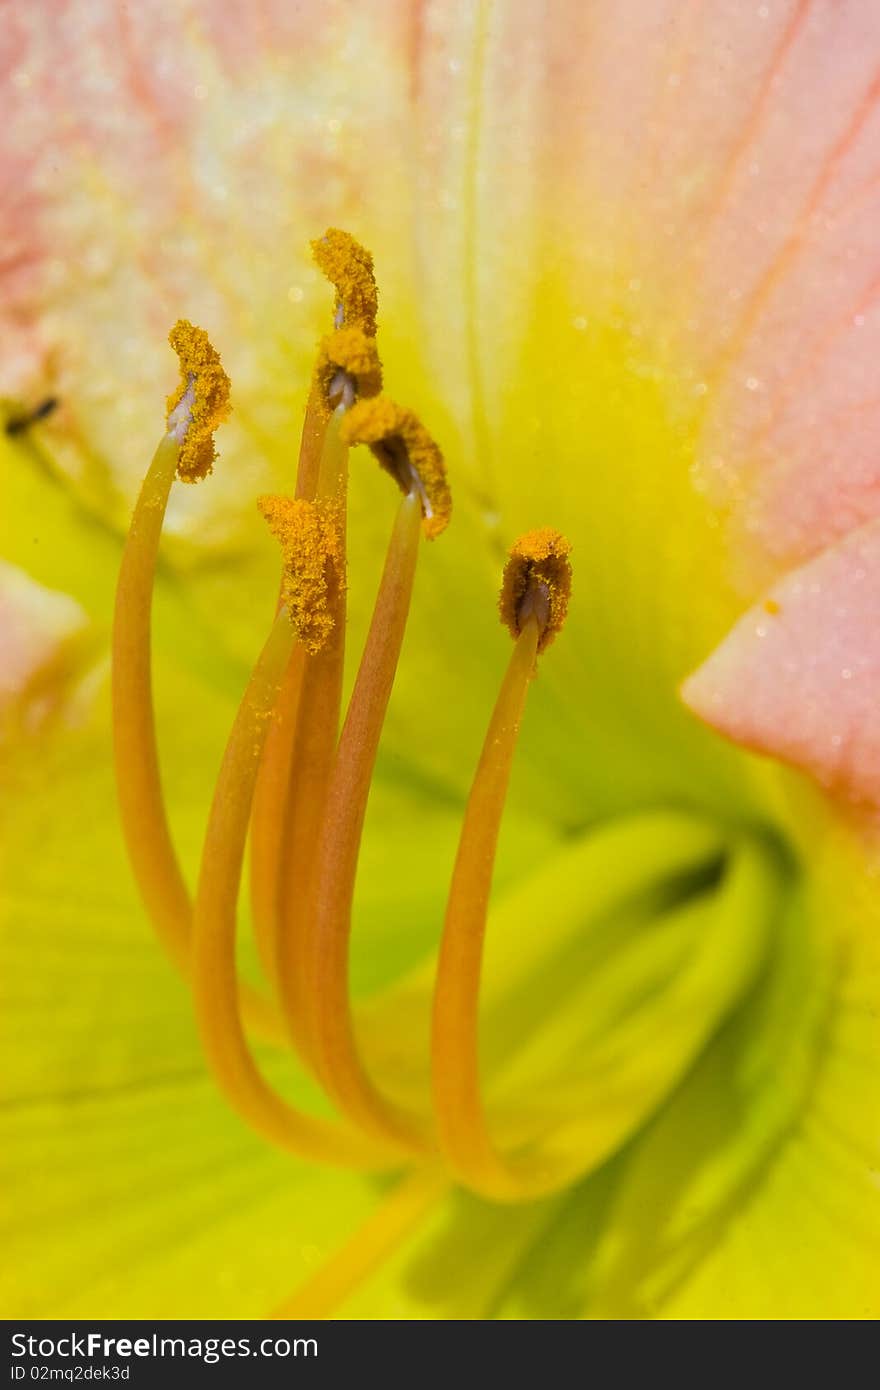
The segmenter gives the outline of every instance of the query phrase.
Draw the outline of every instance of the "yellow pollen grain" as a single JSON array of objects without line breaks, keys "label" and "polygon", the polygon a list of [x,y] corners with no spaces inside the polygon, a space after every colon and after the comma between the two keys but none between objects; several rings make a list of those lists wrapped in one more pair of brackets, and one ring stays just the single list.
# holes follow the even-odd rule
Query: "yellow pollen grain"
[{"label": "yellow pollen grain", "polygon": [[213,435],[217,428],[230,414],[230,381],[222,366],[219,355],[210,342],[207,333],[186,320],[180,319],[169,333],[169,342],[179,358],[181,377],[178,387],[167,399],[167,412],[170,417],[192,385],[193,400],[180,444],[177,475],[183,482],[196,482],[211,473],[216,453]]},{"label": "yellow pollen grain", "polygon": [[258,498],[258,506],[272,533],[281,545],[283,558],[282,598],[301,643],[313,655],[325,647],[335,625],[337,601],[343,587],[345,566],[343,531],[339,504],[331,500],[312,501],[274,495]]},{"label": "yellow pollen grain", "polygon": [[548,526],[522,534],[512,546],[505,566],[499,600],[500,617],[514,638],[518,637],[526,617],[533,615],[538,619],[539,633],[538,652],[543,651],[562,628],[567,612],[571,589],[570,542],[558,531]]},{"label": "yellow pollen grain", "polygon": [[379,462],[394,479],[406,495],[416,489],[421,501],[423,518],[422,525],[425,536],[432,540],[446,529],[451,515],[452,502],[442,453],[415,413],[382,395],[357,402],[347,413],[341,425],[341,437],[346,444],[367,444]]},{"label": "yellow pollen grain", "polygon": [[779,603],[776,600],[769,598],[764,601],[763,607],[766,613],[774,616],[779,614],[781,610]]},{"label": "yellow pollen grain", "polygon": [[319,344],[315,373],[315,378],[320,399],[326,408],[330,409],[330,390],[334,380],[341,371],[352,379],[357,397],[377,396],[382,386],[382,370],[375,339],[356,326],[345,326],[324,337]]},{"label": "yellow pollen grain", "polygon": [[336,228],[329,228],[322,237],[313,241],[311,245],[315,263],[336,289],[336,327],[359,327],[368,336],[375,337],[378,302],[378,294],[374,276],[372,255],[348,233]]}]

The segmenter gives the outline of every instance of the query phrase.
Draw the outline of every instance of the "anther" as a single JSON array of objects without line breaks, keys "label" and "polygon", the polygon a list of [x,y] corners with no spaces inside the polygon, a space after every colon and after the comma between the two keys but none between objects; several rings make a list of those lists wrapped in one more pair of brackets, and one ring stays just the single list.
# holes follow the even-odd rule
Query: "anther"
[{"label": "anther", "polygon": [[358,327],[342,327],[322,339],[319,345],[315,374],[316,383],[320,398],[326,409],[331,411],[341,404],[348,410],[359,397],[374,397],[382,390],[382,372],[375,340]]},{"label": "anther", "polygon": [[530,619],[536,620],[539,636],[537,651],[542,652],[553,640],[563,625],[567,612],[571,587],[570,542],[559,532],[547,526],[525,533],[512,546],[505,568],[499,602],[500,617],[514,638],[518,637]]},{"label": "anther", "polygon": [[282,601],[301,642],[308,652],[313,654],[325,648],[335,625],[338,598],[345,581],[344,542],[339,505],[333,500],[311,501],[280,496],[266,496],[258,499],[258,506],[272,533],[281,544],[283,555]]},{"label": "anther", "polygon": [[378,299],[371,254],[348,233],[331,227],[324,235],[311,243],[315,262],[336,290],[334,325],[337,329],[343,327],[358,327],[368,336],[375,337]]},{"label": "anther", "polygon": [[193,326],[188,320],[179,320],[169,334],[169,341],[180,360],[180,384],[167,400],[167,428],[179,446],[177,476],[184,482],[196,482],[211,473],[216,453],[213,435],[219,424],[228,417],[231,408],[229,403],[230,381],[223,368],[218,354],[211,344],[205,331]]},{"label": "anther", "polygon": [[441,451],[413,411],[397,404],[383,394],[370,399],[359,401],[346,415],[341,426],[341,435],[346,444],[367,444],[380,464],[392,477],[405,495],[416,494],[421,506],[423,532],[430,540],[441,534],[449,522],[452,503],[443,457]]}]

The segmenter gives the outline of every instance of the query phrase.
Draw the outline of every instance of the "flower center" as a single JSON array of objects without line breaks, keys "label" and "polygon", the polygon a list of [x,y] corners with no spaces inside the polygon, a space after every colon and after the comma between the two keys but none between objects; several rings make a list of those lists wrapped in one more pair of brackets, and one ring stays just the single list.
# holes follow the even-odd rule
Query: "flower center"
[{"label": "flower center", "polygon": [[[179,867],[163,804],[149,674],[151,593],[164,512],[174,477],[196,481],[213,468],[215,428],[228,412],[228,381],[207,335],[182,322],[170,334],[181,364],[181,385],[169,399],[167,424],[134,512],[117,591],[113,660],[115,750],[121,817],[134,873],[157,933],[191,987],[205,1052],[218,1084],[239,1115],[272,1143],[311,1159],[370,1169],[419,1162],[433,1177],[444,1170],[481,1195],[500,1201],[526,1200],[560,1189],[621,1145],[666,1097],[755,978],[763,958],[785,871],[772,847],[739,832],[724,833],[689,814],[660,809],[612,822],[564,849],[503,902],[487,936],[495,853],[524,709],[537,662],[563,628],[572,584],[568,542],[547,526],[516,540],[502,578],[499,607],[514,640],[464,814],[435,971],[420,972],[359,1012],[348,990],[351,919],[360,844],[379,743],[402,646],[422,538],[438,538],[450,521],[451,499],[441,452],[417,416],[384,395],[376,341],[376,297],[370,256],[345,234],[332,231],[315,244],[315,256],[336,287],[335,328],[321,343],[305,418],[293,497],[260,498],[260,509],[282,549],[282,579],[275,617],[233,724],[213,798],[197,886],[192,894]],[[341,718],[346,624],[346,500],[349,448],[366,444],[402,491],[366,641],[345,715]],[[254,1060],[251,1037],[290,1043],[340,1114],[336,1122],[297,1108],[270,1086]],[[263,995],[238,979],[235,962],[237,903],[248,836],[252,922],[269,991]],[[399,1024],[416,1013],[431,1023],[429,1049]]]}]

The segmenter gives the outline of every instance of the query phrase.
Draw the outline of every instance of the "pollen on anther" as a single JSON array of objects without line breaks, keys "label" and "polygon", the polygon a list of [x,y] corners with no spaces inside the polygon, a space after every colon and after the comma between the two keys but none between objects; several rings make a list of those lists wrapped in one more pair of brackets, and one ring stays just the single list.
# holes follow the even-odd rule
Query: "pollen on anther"
[{"label": "pollen on anther", "polygon": [[[336,330],[322,339],[319,345],[315,374],[319,397],[328,410],[337,404],[336,395],[350,406],[357,397],[373,397],[382,390],[382,371],[375,339],[356,326],[347,326]],[[350,392],[351,399],[345,399]]]},{"label": "pollen on anther", "polygon": [[282,598],[300,640],[308,652],[313,654],[325,647],[336,624],[336,607],[345,582],[344,539],[339,505],[331,500],[312,501],[275,495],[258,498],[258,506],[272,533],[281,545],[283,560]]},{"label": "pollen on anther", "polygon": [[539,636],[537,649],[540,653],[550,644],[563,626],[567,612],[571,588],[570,542],[559,532],[547,526],[526,533],[518,538],[510,550],[504,571],[499,601],[500,618],[514,637],[518,637],[529,617],[538,622]]},{"label": "pollen on anther", "polygon": [[177,473],[182,482],[196,482],[211,473],[216,454],[213,433],[230,413],[230,381],[206,332],[185,320],[179,320],[169,334],[169,342],[179,358],[181,376],[177,389],[167,398],[168,430],[175,434],[180,446]]},{"label": "pollen on anther", "polygon": [[441,534],[449,523],[452,501],[442,453],[415,413],[382,395],[360,401],[345,415],[340,432],[343,442],[368,445],[379,462],[394,479],[405,494],[415,491],[421,501],[424,533],[430,540]]},{"label": "pollen on anther", "polygon": [[375,337],[378,299],[371,254],[351,234],[336,228],[329,228],[322,237],[311,242],[315,263],[336,289],[335,327],[358,327],[368,336]]}]

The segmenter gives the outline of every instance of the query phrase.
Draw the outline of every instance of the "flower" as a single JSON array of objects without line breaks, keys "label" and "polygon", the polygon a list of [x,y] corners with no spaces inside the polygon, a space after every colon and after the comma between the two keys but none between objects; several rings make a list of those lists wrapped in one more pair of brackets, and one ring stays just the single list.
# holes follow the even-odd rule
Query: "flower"
[{"label": "flower", "polygon": [[[123,10],[71,0],[45,15],[9,16],[5,78],[13,96],[0,165],[13,210],[4,247],[3,392],[8,401],[2,527],[4,853],[2,897],[13,1050],[3,1143],[18,1204],[7,1233],[10,1315],[260,1316],[302,1288],[347,1316],[858,1318],[876,1316],[878,968],[873,604],[876,410],[869,374],[876,320],[877,25],[867,6],[826,4],[562,6],[539,25],[534,6],[265,6],[264,21],[232,4]],[[396,1081],[399,1103],[426,1096],[430,979],[465,801],[506,656],[494,606],[506,547],[536,526],[559,527],[571,541],[576,580],[566,627],[540,661],[506,807],[486,945],[481,1017],[491,1130],[506,1155],[525,1141],[568,1175],[527,1200],[487,1200],[486,1152],[456,1156],[471,1175],[452,1190],[290,1159],[247,1131],[208,1079],[185,991],[154,944],[129,875],[114,809],[106,652],[122,541],[170,380],[165,333],[181,317],[207,327],[232,381],[233,408],[210,479],[173,492],[154,608],[156,717],[172,834],[189,873],[198,866],[212,786],[238,701],[272,618],[278,563],[253,499],[290,491],[299,423],[330,304],[305,243],[327,226],[349,226],[376,256],[383,385],[442,442],[456,503],[451,526],[424,554],[372,789],[360,864],[352,973],[369,1073]],[[349,497],[348,650],[359,650],[378,578],[394,490],[357,452]],[[329,1122],[318,1087],[274,1046],[258,1047],[267,1080]]]}]

